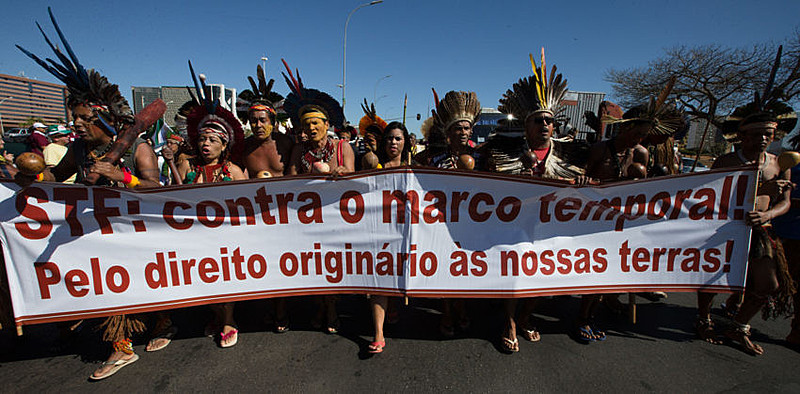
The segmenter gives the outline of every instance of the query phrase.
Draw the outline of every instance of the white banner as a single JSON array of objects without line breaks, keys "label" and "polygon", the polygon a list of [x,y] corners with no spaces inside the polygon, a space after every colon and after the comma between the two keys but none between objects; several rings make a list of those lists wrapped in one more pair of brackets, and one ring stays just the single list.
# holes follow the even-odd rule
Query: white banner
[{"label": "white banner", "polygon": [[41,182],[21,191],[14,183],[0,183],[1,237],[17,324],[26,324],[175,308],[218,302],[281,296],[341,293],[364,293],[434,297],[512,297],[658,290],[691,292],[701,288],[723,292],[743,289],[750,231],[741,218],[753,206],[755,173],[749,170],[717,171],[579,189],[565,183],[479,173],[425,169],[398,169],[356,174],[336,181],[314,176],[268,179],[179,187],[144,192]]}]

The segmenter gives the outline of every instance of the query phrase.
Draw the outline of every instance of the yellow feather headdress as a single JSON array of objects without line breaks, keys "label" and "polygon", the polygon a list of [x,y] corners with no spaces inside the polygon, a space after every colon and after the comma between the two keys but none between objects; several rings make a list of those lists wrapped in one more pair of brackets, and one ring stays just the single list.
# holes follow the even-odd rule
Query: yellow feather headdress
[{"label": "yellow feather headdress", "polygon": [[537,65],[532,54],[529,54],[533,75],[521,79],[506,92],[500,100],[499,111],[513,116],[524,121],[528,117],[537,113],[546,112],[556,118],[563,110],[563,100],[567,90],[567,82],[560,73],[557,73],[557,67],[553,65],[548,78],[544,51],[542,47],[540,61],[540,65]]}]

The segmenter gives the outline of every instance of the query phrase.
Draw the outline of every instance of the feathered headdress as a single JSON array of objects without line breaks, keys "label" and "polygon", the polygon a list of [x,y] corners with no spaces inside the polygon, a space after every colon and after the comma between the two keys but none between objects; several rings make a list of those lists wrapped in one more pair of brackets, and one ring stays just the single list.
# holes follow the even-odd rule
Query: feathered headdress
[{"label": "feathered headdress", "polygon": [[513,85],[511,90],[507,91],[500,100],[499,111],[513,116],[523,121],[533,114],[545,112],[556,118],[564,110],[563,100],[567,90],[567,82],[559,72],[557,75],[557,67],[553,65],[548,79],[545,59],[544,48],[541,49],[540,65],[536,65],[533,55],[529,54],[533,75],[522,79]]},{"label": "feathered headdress", "polygon": [[298,127],[300,123],[298,111],[305,105],[316,105],[322,107],[327,113],[329,118],[328,122],[337,129],[342,129],[344,122],[344,114],[341,105],[332,97],[328,94],[315,89],[304,88],[298,69],[296,71],[297,77],[296,79],[286,61],[281,59],[289,75],[282,74],[291,91],[284,101],[284,109],[289,115],[294,127]]},{"label": "feathered headdress", "polygon": [[[647,104],[640,106],[628,111],[621,119],[608,116],[603,116],[602,121],[607,124],[612,124],[632,122],[646,122],[651,124],[651,128],[649,134],[657,136],[670,136],[683,127],[684,123],[684,119],[683,112],[677,109],[674,103],[667,100],[675,84],[676,80],[675,76],[672,76],[657,97],[652,97]],[[631,116],[626,116],[629,114],[636,114]]]},{"label": "feathered headdress", "polygon": [[256,76],[258,83],[248,75],[248,80],[252,88],[252,99],[249,104],[249,110],[266,110],[276,116],[276,103],[283,99],[281,95],[271,91],[275,80],[271,79],[267,82],[264,70],[261,65],[257,65]]},{"label": "feathered headdress", "polygon": [[776,74],[780,66],[782,51],[782,46],[779,46],[768,80],[763,93],[756,90],[754,93],[754,100],[750,103],[735,109],[732,114],[725,119],[722,126],[723,136],[726,140],[733,142],[737,142],[739,128],[742,122],[748,117],[759,114],[769,114],[775,118],[776,124],[775,138],[779,139],[792,130],[798,122],[797,114],[792,107],[780,100],[780,90],[774,89]]},{"label": "feathered headdress", "polygon": [[45,40],[57,57],[58,61],[48,58],[43,60],[17,44],[16,47],[65,84],[69,93],[67,100],[69,106],[84,104],[91,106],[106,130],[115,135],[122,126],[134,124],[134,115],[126,100],[121,94],[117,85],[110,83],[106,78],[93,69],[86,70],[76,56],[61,30],[54,16],[50,7],[48,7],[49,17],[69,57],[55,46],[44,32],[41,26],[36,22],[38,28]]},{"label": "feathered headdress", "polygon": [[199,134],[201,129],[210,128],[216,130],[227,143],[228,159],[237,163],[243,149],[244,132],[241,124],[234,114],[220,106],[219,99],[213,100],[210,96],[210,91],[205,82],[205,78],[202,74],[198,80],[190,60],[189,67],[199,104],[195,106],[187,116],[187,132],[189,140],[193,147],[197,147]]},{"label": "feathered headdress", "polygon": [[358,128],[360,133],[363,137],[366,133],[368,127],[374,126],[380,129],[382,133],[387,125],[387,122],[378,116],[376,112],[374,103],[370,105],[365,98],[364,103],[360,105],[365,114],[360,120]]},{"label": "feathered headdress", "polygon": [[479,117],[481,107],[475,92],[455,91],[449,91],[436,107],[436,112],[434,116],[434,121],[440,130],[444,132],[457,122],[462,121],[468,121],[473,126]]}]

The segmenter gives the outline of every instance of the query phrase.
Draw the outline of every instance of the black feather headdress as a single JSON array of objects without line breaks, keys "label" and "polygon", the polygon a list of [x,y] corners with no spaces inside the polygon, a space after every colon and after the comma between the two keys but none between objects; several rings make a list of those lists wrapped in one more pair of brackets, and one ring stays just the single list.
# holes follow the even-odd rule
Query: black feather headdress
[{"label": "black feather headdress", "polygon": [[338,101],[328,94],[315,89],[306,88],[303,83],[298,70],[295,70],[296,79],[286,61],[281,59],[288,73],[288,77],[283,72],[282,74],[291,91],[291,93],[285,98],[283,107],[291,119],[293,127],[299,127],[300,123],[298,111],[305,105],[316,105],[322,107],[327,113],[329,118],[328,121],[332,126],[338,129],[342,129],[344,124],[344,114],[341,106]]},{"label": "black feather headdress", "polygon": [[782,46],[779,46],[775,59],[772,66],[768,80],[763,91],[755,90],[754,95],[754,100],[747,104],[736,108],[731,115],[725,118],[722,127],[723,137],[730,142],[737,142],[738,138],[738,133],[741,123],[749,117],[764,114],[768,114],[773,117],[777,125],[774,138],[779,139],[792,130],[796,125],[798,120],[797,115],[793,108],[786,103],[780,100],[780,93],[778,89],[774,89],[776,75],[781,63],[782,51]]},{"label": "black feather headdress", "polygon": [[187,133],[192,146],[196,147],[198,142],[200,131],[206,123],[216,123],[224,126],[227,143],[228,159],[235,162],[238,162],[244,147],[244,133],[242,125],[233,113],[220,106],[219,99],[213,99],[210,94],[210,90],[206,84],[204,75],[200,75],[199,82],[192,66],[191,61],[189,61],[189,68],[193,80],[196,96],[198,103],[191,111],[186,118],[187,128]]},{"label": "black feather headdress", "polygon": [[257,65],[256,74],[257,84],[253,77],[247,76],[252,89],[252,99],[249,103],[249,106],[263,105],[271,109],[271,113],[275,114],[276,106],[284,97],[272,90],[275,81],[274,79],[266,80],[265,72],[261,65]]},{"label": "black feather headdress", "polygon": [[[673,101],[668,100],[671,93],[676,82],[676,77],[672,76],[667,82],[660,92],[658,97],[651,97],[648,103],[634,108],[626,112],[621,119],[616,118],[609,116],[603,116],[602,121],[607,124],[613,124],[631,122],[646,122],[651,124],[649,134],[656,136],[671,136],[684,127],[685,121],[683,112],[678,109]],[[629,115],[635,113],[634,116]]]},{"label": "black feather headdress", "polygon": [[66,55],[55,45],[50,40],[38,22],[36,24],[48,45],[56,56],[57,60],[49,58],[42,59],[19,45],[15,46],[65,84],[69,93],[67,103],[70,107],[80,104],[90,105],[99,114],[99,119],[108,132],[115,134],[123,125],[130,125],[134,123],[134,115],[129,105],[120,92],[118,86],[109,82],[106,78],[93,69],[85,69],[79,60],[65,37],[56,20],[50,7],[48,7],[49,17],[67,53]]}]

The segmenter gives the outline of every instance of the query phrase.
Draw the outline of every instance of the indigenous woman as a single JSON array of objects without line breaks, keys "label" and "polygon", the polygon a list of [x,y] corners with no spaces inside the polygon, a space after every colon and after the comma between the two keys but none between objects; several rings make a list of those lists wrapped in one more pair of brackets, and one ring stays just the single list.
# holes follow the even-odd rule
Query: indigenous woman
[{"label": "indigenous woman", "polygon": [[[327,174],[335,177],[354,172],[354,154],[350,144],[342,140],[335,140],[329,136],[328,131],[331,126],[337,129],[343,129],[344,115],[342,109],[338,102],[326,93],[304,87],[298,74],[296,80],[287,63],[283,62],[289,75],[284,77],[291,90],[284,102],[284,109],[290,116],[293,125],[300,129],[297,133],[298,142],[293,148],[286,174],[291,175],[310,173]],[[322,328],[323,317],[326,321],[325,332],[332,334],[338,333],[339,323],[334,296],[323,296],[321,306],[312,324],[316,327]]]},{"label": "indigenous woman", "polygon": [[[378,156],[380,160],[380,164],[382,168],[391,168],[409,165],[411,160],[410,137],[406,127],[400,122],[395,121],[388,124],[385,129],[383,135],[383,139],[379,145]],[[387,312],[389,301],[388,296],[375,295],[370,296],[370,302],[374,326],[374,340],[368,347],[369,353],[381,353],[385,345],[385,339],[383,331],[384,322]],[[395,313],[389,312],[389,322],[397,321],[397,313],[395,307]]]},{"label": "indigenous woman", "polygon": [[[184,184],[212,183],[248,179],[238,165],[233,164],[234,157],[241,149],[244,136],[242,126],[232,113],[203,97],[202,91],[195,80],[198,96],[204,101],[203,105],[198,106],[187,116],[187,133],[191,147],[196,151],[194,158],[181,162],[178,168],[178,172]],[[219,330],[219,345],[223,348],[233,347],[238,342],[238,332],[233,316],[234,302],[210,305],[216,319],[212,327]]]}]

